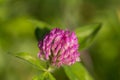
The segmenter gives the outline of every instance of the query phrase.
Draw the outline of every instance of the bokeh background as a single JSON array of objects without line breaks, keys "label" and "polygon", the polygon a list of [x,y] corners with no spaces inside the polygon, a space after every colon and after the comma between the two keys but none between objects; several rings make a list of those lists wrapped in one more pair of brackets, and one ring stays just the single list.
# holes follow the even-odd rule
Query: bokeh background
[{"label": "bokeh background", "polygon": [[[97,35],[93,44],[87,49],[83,51],[81,51],[81,56],[82,62],[86,68],[95,79],[96,80],[120,80],[120,0],[0,0],[0,80],[31,80],[33,76],[34,75],[35,75],[37,71],[29,64],[15,57],[8,54],[7,53],[11,52],[15,53],[20,52],[27,52],[34,56],[36,56],[38,52],[37,41],[35,37],[34,32],[36,25],[40,21],[44,22],[51,25],[55,27],[60,27],[67,28],[73,30],[84,25],[90,24],[93,23],[102,23],[102,27],[98,34]],[[56,76],[61,80],[67,80],[64,73],[63,75]]]}]

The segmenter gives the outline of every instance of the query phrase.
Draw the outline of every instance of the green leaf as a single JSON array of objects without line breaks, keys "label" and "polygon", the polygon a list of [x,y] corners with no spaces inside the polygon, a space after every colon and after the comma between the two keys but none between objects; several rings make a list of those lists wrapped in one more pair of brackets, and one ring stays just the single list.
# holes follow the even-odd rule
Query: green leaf
[{"label": "green leaf", "polygon": [[29,54],[24,52],[21,53],[13,54],[15,56],[28,62],[35,66],[40,70],[46,71],[44,70],[46,70],[45,67],[46,67],[44,62],[41,61],[35,58]]},{"label": "green leaf", "polygon": [[40,74],[35,76],[35,78],[34,76],[32,80],[56,80],[51,73],[47,72],[44,72]]},{"label": "green leaf", "polygon": [[52,74],[50,73],[48,73],[49,79],[50,80],[56,80]]},{"label": "green leaf", "polygon": [[101,27],[101,24],[93,24],[85,26],[84,26],[76,29],[75,31],[78,38],[78,41],[80,45],[80,50],[86,49],[86,48],[90,46],[94,39],[96,35],[99,31]]},{"label": "green leaf", "polygon": [[89,74],[85,68],[84,68],[82,64],[78,63],[76,63],[71,66],[64,66],[64,68],[65,72],[70,80],[93,80],[93,79]]},{"label": "green leaf", "polygon": [[45,27],[46,28],[38,28],[38,26],[35,30],[35,35],[38,41],[43,39],[46,33],[47,35],[47,33],[51,31],[49,29]]},{"label": "green leaf", "polygon": [[32,80],[45,80],[45,79],[47,76],[47,72],[43,72],[38,75],[34,76]]},{"label": "green leaf", "polygon": [[46,33],[47,34],[50,30],[51,26],[48,24],[44,22],[36,20],[30,20],[32,24],[33,22],[33,27],[34,25],[36,29],[35,30],[35,34],[36,38],[38,41],[43,39]]}]

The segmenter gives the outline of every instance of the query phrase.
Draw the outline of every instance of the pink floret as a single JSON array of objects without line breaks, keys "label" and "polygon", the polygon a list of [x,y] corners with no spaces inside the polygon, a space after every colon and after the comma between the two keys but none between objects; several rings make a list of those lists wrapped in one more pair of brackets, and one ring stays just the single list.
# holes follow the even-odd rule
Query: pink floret
[{"label": "pink floret", "polygon": [[39,44],[38,44],[40,51],[38,54],[39,58],[43,60],[43,59],[46,60],[50,60],[51,64],[55,66],[59,67],[63,65],[71,65],[78,61],[80,61],[80,53],[78,52],[78,48],[79,46],[77,38],[74,32],[71,32],[67,30],[63,30],[56,28],[52,30],[51,29],[50,33],[45,36],[43,40],[39,41]]}]

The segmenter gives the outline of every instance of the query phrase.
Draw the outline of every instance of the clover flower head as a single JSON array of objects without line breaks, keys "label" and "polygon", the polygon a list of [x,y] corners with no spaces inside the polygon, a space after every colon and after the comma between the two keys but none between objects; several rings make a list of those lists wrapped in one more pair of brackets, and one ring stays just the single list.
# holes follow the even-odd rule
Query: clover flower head
[{"label": "clover flower head", "polygon": [[40,51],[38,54],[38,57],[42,60],[47,60],[51,62],[49,63],[55,66],[59,67],[63,65],[71,65],[78,61],[80,61],[80,53],[78,52],[78,48],[79,46],[77,38],[74,32],[72,32],[68,30],[63,30],[58,28],[54,28],[54,29],[50,31],[51,32],[46,35],[45,36],[43,40],[40,40],[38,44]]}]

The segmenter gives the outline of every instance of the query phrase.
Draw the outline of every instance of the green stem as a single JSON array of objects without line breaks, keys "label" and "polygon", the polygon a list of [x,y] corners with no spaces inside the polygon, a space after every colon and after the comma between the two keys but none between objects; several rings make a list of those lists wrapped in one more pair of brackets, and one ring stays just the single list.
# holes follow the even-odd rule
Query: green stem
[{"label": "green stem", "polygon": [[53,67],[53,66],[48,66],[50,67],[46,70],[51,73],[56,69]]}]

